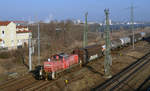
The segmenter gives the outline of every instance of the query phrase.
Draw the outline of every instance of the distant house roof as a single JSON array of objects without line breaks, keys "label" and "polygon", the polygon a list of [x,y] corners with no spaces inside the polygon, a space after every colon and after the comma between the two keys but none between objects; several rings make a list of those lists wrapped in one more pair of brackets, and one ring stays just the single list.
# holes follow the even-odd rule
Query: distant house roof
[{"label": "distant house roof", "polygon": [[29,23],[26,21],[12,21],[17,25],[27,25]]},{"label": "distant house roof", "polygon": [[12,21],[15,23],[27,23],[24,21]]},{"label": "distant house roof", "polygon": [[20,30],[15,32],[18,33],[28,33],[33,31],[27,30],[22,30],[24,31]]},{"label": "distant house roof", "polygon": [[12,22],[10,21],[0,21],[0,26],[6,26],[10,23]]},{"label": "distant house roof", "polygon": [[27,28],[27,26],[17,26],[15,27],[20,29],[21,28]]}]

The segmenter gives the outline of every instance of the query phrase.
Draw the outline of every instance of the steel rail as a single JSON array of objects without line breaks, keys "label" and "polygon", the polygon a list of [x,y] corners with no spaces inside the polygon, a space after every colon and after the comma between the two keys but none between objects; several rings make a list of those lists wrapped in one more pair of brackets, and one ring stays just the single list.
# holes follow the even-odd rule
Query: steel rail
[{"label": "steel rail", "polygon": [[148,53],[144,56],[139,59],[131,64],[127,67],[125,68],[121,71],[115,75],[111,78],[105,81],[105,82],[94,88],[92,90],[96,91],[100,91],[106,88],[112,84],[113,83],[117,81],[118,81],[119,78],[123,75],[128,73],[128,72],[136,67],[145,60],[149,57],[150,57],[150,52]]}]

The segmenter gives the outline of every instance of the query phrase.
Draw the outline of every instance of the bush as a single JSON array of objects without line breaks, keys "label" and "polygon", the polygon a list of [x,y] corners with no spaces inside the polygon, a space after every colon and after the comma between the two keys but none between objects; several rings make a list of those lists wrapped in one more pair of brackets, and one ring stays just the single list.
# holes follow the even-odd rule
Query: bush
[{"label": "bush", "polygon": [[1,52],[0,54],[0,58],[5,59],[10,58],[10,56],[11,56],[9,52]]},{"label": "bush", "polygon": [[13,52],[12,55],[14,58],[13,62],[18,63],[16,64],[20,64],[24,63],[25,59],[25,56],[28,55],[28,50],[25,48],[21,48],[23,49],[19,49]]}]

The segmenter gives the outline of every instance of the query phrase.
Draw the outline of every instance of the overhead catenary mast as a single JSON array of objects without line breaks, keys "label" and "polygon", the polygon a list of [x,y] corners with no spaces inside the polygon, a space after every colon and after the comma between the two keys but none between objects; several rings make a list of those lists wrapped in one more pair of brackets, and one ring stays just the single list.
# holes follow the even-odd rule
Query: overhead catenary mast
[{"label": "overhead catenary mast", "polygon": [[[32,51],[33,47],[32,49],[33,45],[32,40],[32,35],[33,34],[29,33],[28,45],[29,49],[29,71],[32,71],[32,59],[33,49]],[[28,25],[27,23],[27,27],[28,29]]]},{"label": "overhead catenary mast", "polygon": [[30,32],[29,35],[29,71],[32,71],[32,47],[31,44],[32,46],[31,41],[32,41],[31,38],[32,34]]},{"label": "overhead catenary mast", "polygon": [[134,8],[132,3],[131,6],[131,29],[133,36],[132,34],[133,40],[132,39],[133,50],[134,48],[134,41],[135,43],[134,36]]},{"label": "overhead catenary mast", "polygon": [[38,65],[40,65],[40,26],[38,22]]},{"label": "overhead catenary mast", "polygon": [[88,28],[87,19],[88,13],[89,12],[85,13],[85,25],[84,29],[83,42],[83,47],[86,47],[88,45],[88,41],[87,36]]},{"label": "overhead catenary mast", "polygon": [[107,78],[111,78],[110,66],[112,65],[112,60],[110,52],[110,46],[111,48],[110,41],[110,35],[109,22],[109,9],[105,9],[104,11],[106,16],[106,23],[105,36],[105,42],[106,46],[105,53],[104,68],[105,76],[103,77]]}]

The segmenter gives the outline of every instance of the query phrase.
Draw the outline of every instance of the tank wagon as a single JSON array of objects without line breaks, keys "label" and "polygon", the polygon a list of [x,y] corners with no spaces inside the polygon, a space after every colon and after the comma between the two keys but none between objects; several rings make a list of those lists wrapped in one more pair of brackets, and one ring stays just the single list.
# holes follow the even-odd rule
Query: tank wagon
[{"label": "tank wagon", "polygon": [[120,38],[121,42],[121,44],[122,46],[126,46],[130,44],[131,39],[128,37],[122,37],[124,38]]},{"label": "tank wagon", "polygon": [[[115,49],[123,47],[128,46],[128,45],[133,43],[133,36],[131,35],[127,36],[129,37],[124,37],[117,39],[111,41],[111,50],[115,50]],[[134,41],[135,43],[141,40],[150,34],[147,35],[145,32],[141,32],[134,35]],[[106,45],[103,45],[102,48],[103,50],[101,51],[104,51],[106,47]]]},{"label": "tank wagon", "polygon": [[111,43],[111,50],[115,50],[116,48],[120,48],[121,47],[121,43],[122,43],[120,39],[114,39],[116,40],[112,40]]}]

